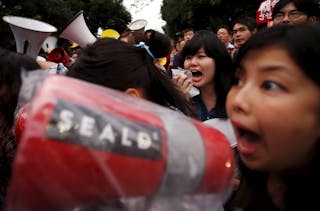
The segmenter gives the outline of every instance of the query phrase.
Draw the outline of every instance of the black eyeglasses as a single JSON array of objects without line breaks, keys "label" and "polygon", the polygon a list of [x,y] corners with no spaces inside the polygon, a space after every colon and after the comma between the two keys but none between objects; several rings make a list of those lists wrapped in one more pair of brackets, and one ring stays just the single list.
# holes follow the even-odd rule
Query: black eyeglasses
[{"label": "black eyeglasses", "polygon": [[293,11],[289,11],[288,13],[281,12],[277,12],[279,13],[275,14],[273,20],[278,21],[279,21],[283,20],[286,15],[287,15],[290,20],[299,18],[300,17],[303,15],[304,15],[306,14],[297,10],[291,10]]}]

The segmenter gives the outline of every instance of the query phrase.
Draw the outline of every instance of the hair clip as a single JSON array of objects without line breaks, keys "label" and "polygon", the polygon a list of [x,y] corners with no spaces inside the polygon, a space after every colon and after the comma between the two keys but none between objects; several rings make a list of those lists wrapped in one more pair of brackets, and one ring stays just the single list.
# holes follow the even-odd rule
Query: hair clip
[{"label": "hair clip", "polygon": [[138,42],[140,43],[135,46],[137,47],[144,48],[150,56],[154,59],[155,59],[155,57],[149,49],[149,46],[147,45],[143,42]]}]

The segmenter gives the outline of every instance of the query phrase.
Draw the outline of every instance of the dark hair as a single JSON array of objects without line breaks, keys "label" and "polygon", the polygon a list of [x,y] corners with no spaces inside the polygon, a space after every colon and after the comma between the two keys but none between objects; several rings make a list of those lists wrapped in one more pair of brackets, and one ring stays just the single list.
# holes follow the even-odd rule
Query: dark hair
[{"label": "dark hair", "polygon": [[216,31],[218,31],[220,29],[226,29],[229,34],[231,34],[231,30],[229,26],[225,24],[223,24],[219,26]]},{"label": "dark hair", "polygon": [[[278,25],[267,29],[263,29],[251,37],[249,41],[241,48],[235,62],[237,67],[248,54],[269,46],[276,46],[286,50],[289,55],[292,59],[304,72],[304,73],[320,87],[320,73],[319,69],[320,53],[320,26],[315,24],[307,23],[296,25]],[[314,194],[314,191],[318,191],[319,187],[320,170],[319,166],[320,160],[320,142],[316,147],[316,154],[310,166],[302,172],[292,175],[287,175],[282,178],[286,186],[285,199],[285,210],[313,210],[313,207],[318,207],[318,195]],[[242,176],[240,186],[234,200],[234,206],[243,208],[243,210],[260,210],[261,207],[266,207],[267,204],[272,204],[269,197],[266,193],[267,179],[267,174],[251,170],[244,166],[240,161],[240,167]]]},{"label": "dark hair", "polygon": [[22,69],[27,70],[41,69],[34,59],[28,56],[7,50],[7,49],[0,48],[0,167],[1,171],[0,182],[0,210],[5,207],[5,201],[7,190],[8,185],[10,180],[12,169],[12,165],[14,158],[15,152],[17,145],[13,132],[14,117],[14,113],[16,109],[18,101],[18,97],[22,81],[20,73]]},{"label": "dark hair", "polygon": [[[0,98],[0,108],[1,124],[4,122],[9,127],[13,127],[14,117],[14,112],[16,108],[20,89],[22,82],[21,75],[21,70],[23,69],[27,71],[32,70],[40,69],[38,63],[32,58],[24,54],[20,54],[1,48],[0,49],[0,91],[1,89]],[[3,127],[3,125],[0,126]]]},{"label": "dark hair", "polygon": [[181,53],[183,60],[185,60],[186,56],[195,55],[201,47],[203,48],[207,56],[212,57],[215,61],[215,66],[214,87],[215,91],[217,95],[217,99],[216,106],[217,116],[221,118],[226,118],[227,116],[225,106],[227,92],[229,91],[230,87],[230,80],[233,68],[231,59],[230,55],[225,47],[221,41],[217,37],[214,33],[206,30],[198,30],[192,39],[186,43]]},{"label": "dark hair", "polygon": [[[128,43],[133,45],[138,44],[141,42],[145,42],[149,47],[150,51],[151,51],[155,58],[161,58],[166,56],[170,52],[171,48],[170,38],[166,35],[157,31],[150,29],[146,31],[145,32],[145,33],[134,31],[128,31],[122,34],[119,39],[123,38],[128,37]],[[148,37],[147,34],[151,34]]]},{"label": "dark hair", "polygon": [[174,39],[177,43],[178,42],[182,39],[183,39],[183,35],[182,32],[178,31],[180,32],[176,32],[174,35]]},{"label": "dark hair", "polygon": [[241,61],[249,52],[269,46],[278,46],[286,50],[292,59],[305,73],[309,77],[313,80],[318,84],[320,84],[320,71],[314,67],[319,67],[320,55],[320,26],[315,24],[306,23],[304,24],[300,24],[296,26],[275,26],[268,29],[263,29],[256,35],[250,38],[245,44],[239,51],[236,59],[234,64],[238,65]]},{"label": "dark hair", "polygon": [[292,3],[294,4],[298,11],[300,11],[306,14],[308,17],[313,16],[320,18],[320,13],[319,4],[314,0],[280,0],[275,6],[273,10],[273,19],[275,14],[279,13],[281,9],[287,5],[287,4]]},{"label": "dark hair", "polygon": [[149,47],[150,50],[155,57],[156,58],[161,58],[166,56],[170,53],[171,49],[171,45],[170,38],[166,35],[157,31],[153,30],[149,30],[145,33],[150,33],[150,37],[148,38],[146,38],[146,43]]},{"label": "dark hair", "polygon": [[196,31],[192,28],[187,28],[182,31],[182,35],[183,35],[188,32],[190,31],[194,32]]},{"label": "dark hair", "polygon": [[188,102],[183,95],[172,82],[165,72],[159,70],[153,63],[153,61],[145,49],[133,46],[127,43],[112,39],[106,38],[97,41],[84,49],[81,55],[68,72],[66,75],[104,86],[123,91],[129,88],[142,88],[147,99],[163,106],[171,106],[179,109],[188,116],[195,116],[192,106]]},{"label": "dark hair", "polygon": [[248,28],[251,32],[258,28],[258,24],[257,24],[255,19],[251,17],[246,16],[242,16],[240,17],[233,22],[232,26],[234,27],[235,24],[241,24],[247,26]]}]

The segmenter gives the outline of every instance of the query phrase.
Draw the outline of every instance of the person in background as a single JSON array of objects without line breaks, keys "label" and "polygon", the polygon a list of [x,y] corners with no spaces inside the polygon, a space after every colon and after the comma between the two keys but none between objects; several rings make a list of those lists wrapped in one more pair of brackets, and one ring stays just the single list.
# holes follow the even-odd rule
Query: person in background
[{"label": "person in background", "polygon": [[178,42],[182,40],[183,40],[183,36],[182,32],[178,31],[180,32],[176,32],[174,36],[175,41]]},{"label": "person in background", "polygon": [[170,53],[172,49],[171,41],[170,37],[163,33],[150,29],[145,32],[146,36],[146,43],[148,46],[154,57],[154,62],[157,67],[161,70],[165,72],[169,75],[170,75],[170,69],[168,69],[168,67],[170,63]]},{"label": "person in background", "polygon": [[80,52],[82,48],[76,43],[74,42],[73,41],[72,45],[67,48],[69,56],[70,54],[71,56],[72,61],[73,59],[73,63],[78,57],[78,52]]},{"label": "person in background", "polygon": [[82,48],[79,48],[77,49],[73,51],[72,50],[71,59],[72,60],[70,65],[68,66],[70,66],[77,60],[80,55],[82,51]]},{"label": "person in background", "polygon": [[177,42],[176,47],[177,53],[181,52],[186,43],[186,41],[184,40],[180,40],[182,41]]},{"label": "person in background", "polygon": [[169,71],[169,75],[170,74],[173,63],[173,59],[177,52],[176,45],[177,44],[175,40],[176,39],[170,38],[171,47],[171,51],[170,52],[168,57],[167,55],[167,60],[169,60],[169,63],[166,64],[166,69],[168,73]]},{"label": "person in background", "polygon": [[233,26],[233,30],[232,32],[235,49],[232,53],[231,55],[233,59],[235,59],[237,55],[239,49],[248,41],[251,36],[257,32],[257,25],[256,20],[250,17],[244,16],[245,17],[241,17],[234,21]]},{"label": "person in background", "polygon": [[195,30],[192,28],[188,28],[184,30],[183,31],[183,39],[186,41],[188,41],[192,39],[195,33]]},{"label": "person in background", "polygon": [[170,53],[171,49],[171,44],[170,37],[165,34],[159,32],[151,29],[147,31],[146,30],[145,42],[149,47],[150,50],[154,56],[154,58],[160,58],[165,57]]},{"label": "person in background", "polygon": [[[164,66],[167,62],[166,57],[169,56],[171,49],[171,43],[170,38],[166,35],[155,30],[150,29],[146,31],[145,32],[145,33],[133,31],[134,32],[128,32],[121,35],[119,39],[121,41],[126,42],[130,44],[142,47],[144,47],[149,54],[153,59],[156,66],[161,70],[165,72],[166,72],[166,70]],[[164,63],[162,62],[165,61]]]},{"label": "person in background", "polygon": [[[181,47],[182,48],[188,41],[192,39],[195,33],[194,29],[192,28],[188,28],[184,30],[183,29],[182,35],[183,33],[183,39],[184,43],[179,42],[180,45],[183,44]],[[177,68],[182,69],[183,69],[184,62],[180,52],[178,52],[174,57],[173,61],[173,65],[172,68],[177,69]]]},{"label": "person in background", "polygon": [[225,47],[215,34],[206,30],[199,30],[189,42],[187,42],[181,53],[184,63],[184,68],[192,73],[191,83],[189,83],[188,78],[184,75],[179,75],[173,78],[176,84],[183,90],[189,91],[190,84],[199,89],[200,94],[192,98],[192,102],[195,103],[198,112],[199,118],[203,121],[214,118],[227,118],[225,107],[225,102],[227,93],[230,87],[230,79],[233,67],[231,58]]},{"label": "person in background", "polygon": [[320,26],[315,24],[301,24],[293,26],[285,24],[262,30],[252,37],[240,50],[236,62],[236,71],[234,75],[234,84],[227,97],[227,112],[235,130],[240,160],[239,166],[241,171],[240,185],[229,210],[259,210],[268,211],[279,210],[283,211],[296,210],[315,210],[319,205],[317,193],[320,187],[320,147],[320,73],[319,69],[320,53]]},{"label": "person in background", "polygon": [[28,71],[31,70],[35,70],[40,68],[36,61],[30,57],[24,54],[20,54],[1,48],[0,49],[0,173],[0,210],[4,210],[5,204],[5,200],[7,189],[9,182],[11,174],[12,162],[13,162],[17,144],[13,132],[13,128],[15,112],[17,106],[19,93],[22,82],[21,76],[20,75],[22,70]]},{"label": "person in background", "polygon": [[319,22],[320,14],[320,9],[318,3],[317,4],[315,0],[280,0],[275,6],[273,12],[273,25],[284,24],[298,24],[306,22],[310,22],[315,23]]},{"label": "person in background", "polygon": [[220,40],[225,46],[230,54],[234,50],[234,46],[230,41],[232,37],[230,28],[226,25],[224,24],[220,26],[219,26],[217,31],[217,35]]}]

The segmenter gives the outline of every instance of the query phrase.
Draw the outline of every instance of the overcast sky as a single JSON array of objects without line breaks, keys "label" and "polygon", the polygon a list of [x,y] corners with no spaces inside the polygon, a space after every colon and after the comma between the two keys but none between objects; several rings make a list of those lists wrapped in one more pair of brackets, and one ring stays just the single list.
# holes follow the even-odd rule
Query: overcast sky
[{"label": "overcast sky", "polygon": [[158,31],[163,32],[162,28],[161,28],[164,24],[165,26],[165,21],[161,19],[160,9],[162,4],[162,0],[123,0],[124,5],[131,14],[132,18],[132,22],[138,19],[144,19],[148,21],[148,24],[145,29],[153,29]]}]

